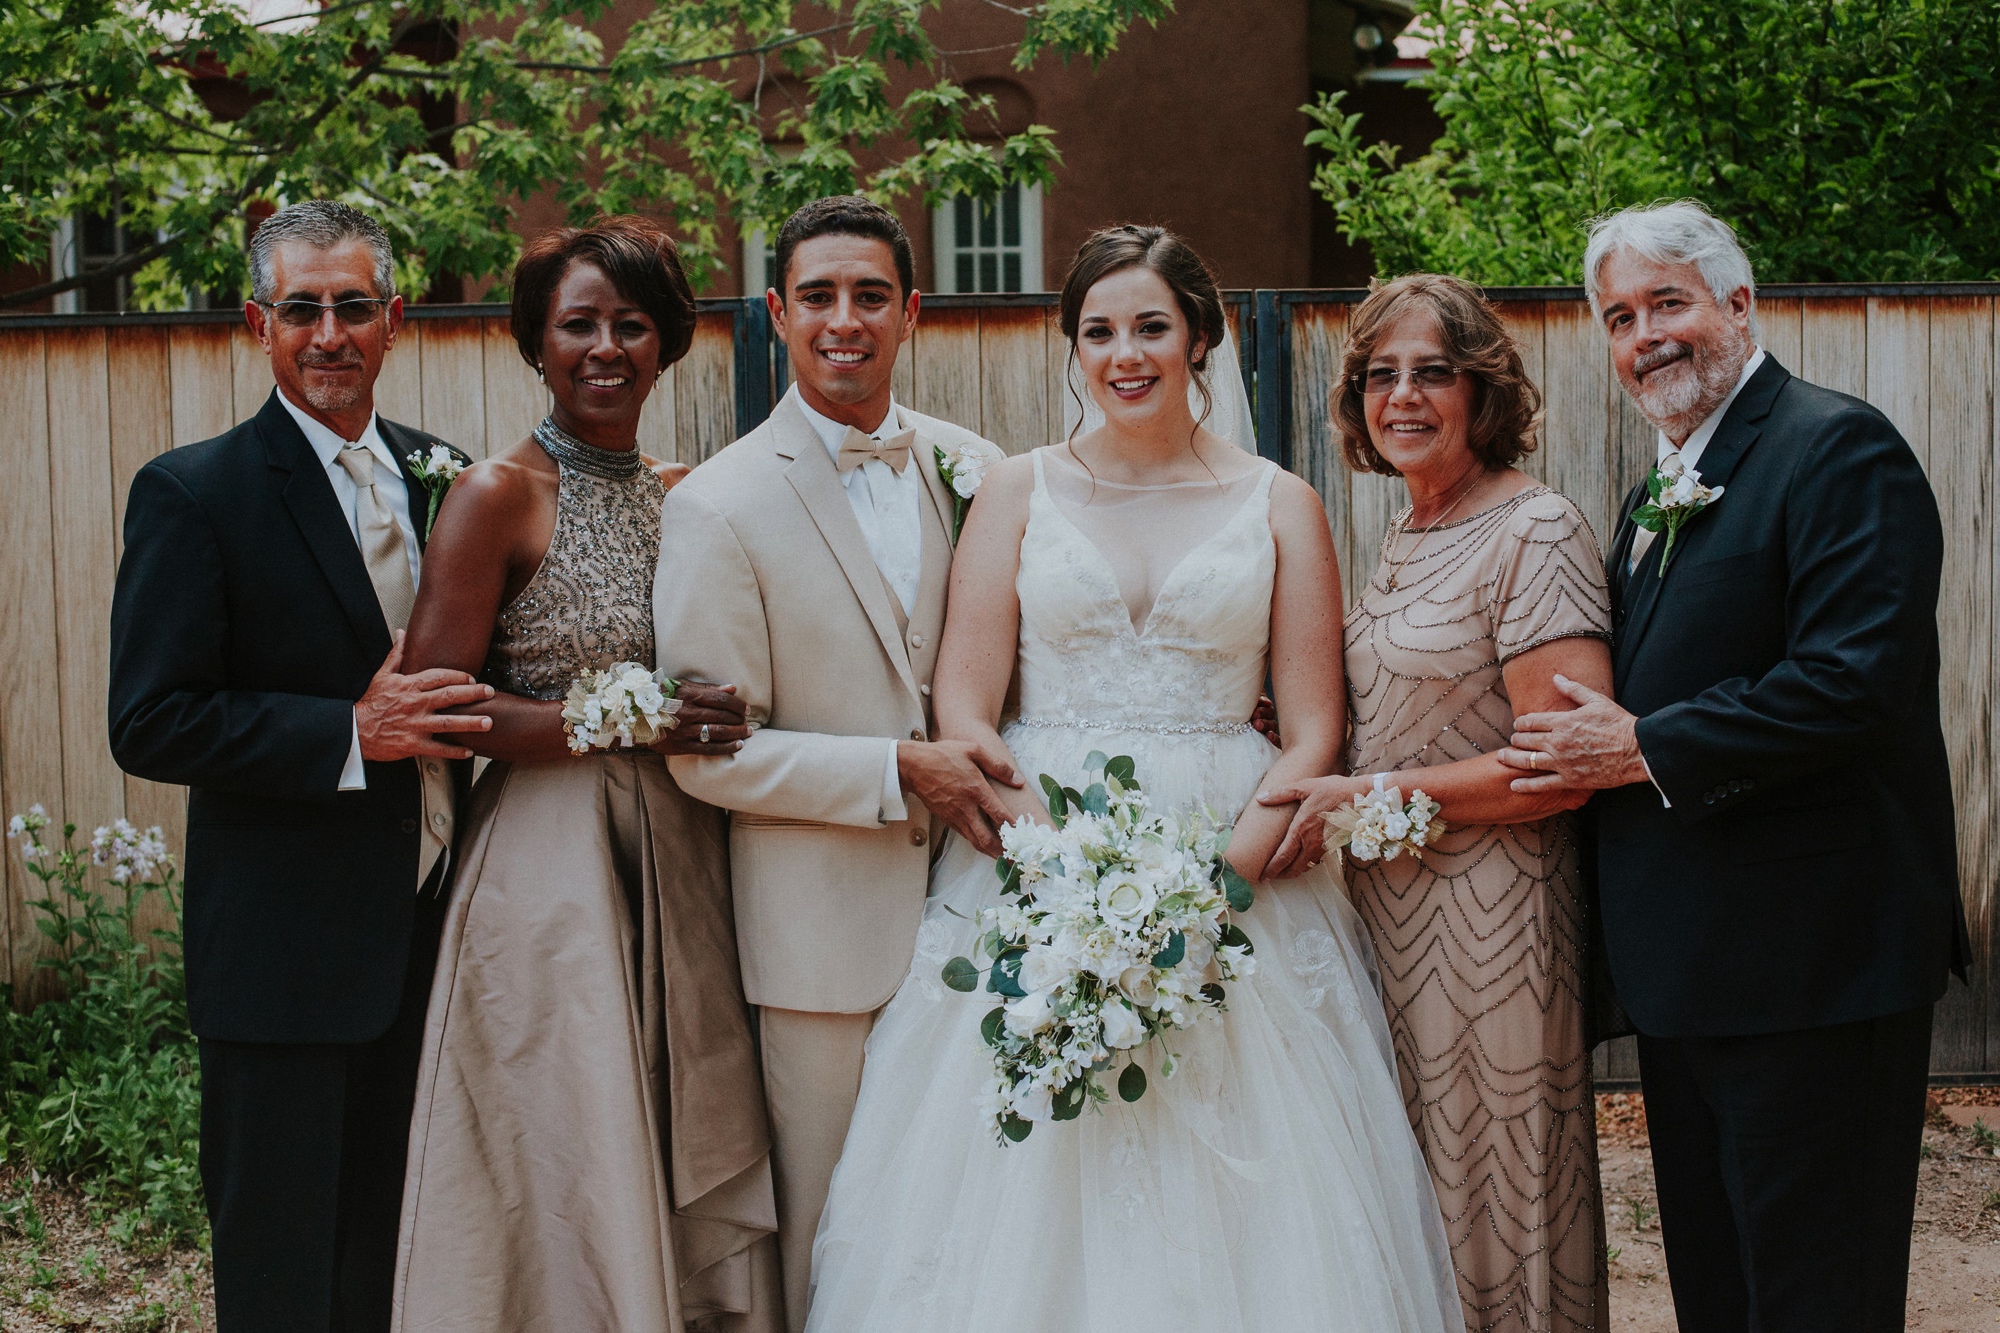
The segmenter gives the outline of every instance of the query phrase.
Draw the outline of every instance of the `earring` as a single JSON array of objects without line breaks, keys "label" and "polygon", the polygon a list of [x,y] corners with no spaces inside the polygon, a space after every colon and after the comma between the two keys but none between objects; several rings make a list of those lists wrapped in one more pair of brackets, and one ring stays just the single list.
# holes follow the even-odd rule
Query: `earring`
[{"label": "earring", "polygon": [[543,367],[538,363],[535,368],[538,382],[545,383],[545,373]]}]

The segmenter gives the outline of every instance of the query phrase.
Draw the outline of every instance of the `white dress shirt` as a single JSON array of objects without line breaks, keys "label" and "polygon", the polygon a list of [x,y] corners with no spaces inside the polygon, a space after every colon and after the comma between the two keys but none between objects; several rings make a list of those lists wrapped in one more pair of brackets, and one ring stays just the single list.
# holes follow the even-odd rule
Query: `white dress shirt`
[{"label": "white dress shirt", "polygon": [[[358,440],[348,441],[297,406],[280,388],[277,398],[296,422],[324,468],[359,549],[357,506],[358,490],[349,472],[337,461],[342,450],[352,443],[366,447],[375,460],[376,489],[379,501],[389,504],[402,535],[414,587],[420,579],[421,552],[409,515],[409,493],[404,474],[377,429],[377,418],[373,412]],[[350,749],[337,785],[337,791],[366,790],[366,783],[357,720],[353,724]]]},{"label": "white dress shirt", "polygon": [[[873,458],[839,476],[874,562],[908,616],[913,614],[922,577],[922,474],[914,454],[900,472]],[[898,772],[896,740],[888,740],[880,816],[883,822],[901,821],[909,816]],[[814,410],[795,387],[791,393],[836,464],[848,427]],[[883,421],[866,433],[878,441],[903,429],[901,414],[892,399]]]},{"label": "white dress shirt", "polygon": [[[1720,405],[1692,432],[1677,449],[1662,430],[1657,436],[1657,459],[1661,464],[1673,453],[1678,452],[1685,466],[1691,470],[1698,470],[1698,461],[1730,408],[1748,381],[1766,359],[1766,355],[1760,347],[1753,347],[1753,352],[1740,374],[1737,383]],[[1665,807],[1671,808],[1671,801],[1653,776],[1642,751],[1640,758],[1648,779],[1655,787]]]}]

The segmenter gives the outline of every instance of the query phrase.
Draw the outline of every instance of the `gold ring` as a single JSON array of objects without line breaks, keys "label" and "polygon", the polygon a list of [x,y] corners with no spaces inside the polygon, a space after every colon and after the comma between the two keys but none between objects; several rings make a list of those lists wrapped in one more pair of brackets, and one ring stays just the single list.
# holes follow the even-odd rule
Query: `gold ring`
[{"label": "gold ring", "polygon": [[[1531,750],[1528,752],[1530,756],[1530,765],[1531,769],[1539,771],[1540,767],[1541,752]],[[706,738],[706,730],[704,727],[704,741]]]}]

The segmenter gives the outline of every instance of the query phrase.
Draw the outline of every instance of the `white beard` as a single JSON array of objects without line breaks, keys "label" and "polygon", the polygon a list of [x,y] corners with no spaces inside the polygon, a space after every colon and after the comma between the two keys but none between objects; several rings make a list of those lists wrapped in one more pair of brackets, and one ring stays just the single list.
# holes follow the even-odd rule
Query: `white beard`
[{"label": "white beard", "polygon": [[315,384],[309,379],[302,376],[301,388],[308,404],[316,410],[331,414],[345,412],[355,407],[361,401],[367,388],[359,382],[347,385]]},{"label": "white beard", "polygon": [[1635,364],[1633,377],[1620,373],[1621,385],[1647,420],[1671,439],[1684,439],[1724,402],[1734,388],[1751,351],[1748,335],[1731,328],[1714,342],[1671,343],[1654,356],[1686,349],[1689,355],[1641,383],[1635,379],[1640,366]]}]

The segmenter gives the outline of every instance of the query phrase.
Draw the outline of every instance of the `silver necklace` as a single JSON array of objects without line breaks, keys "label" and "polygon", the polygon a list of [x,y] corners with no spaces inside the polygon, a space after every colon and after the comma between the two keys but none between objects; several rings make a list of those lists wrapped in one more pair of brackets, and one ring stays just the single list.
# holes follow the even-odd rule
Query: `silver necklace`
[{"label": "silver necklace", "polygon": [[608,480],[629,480],[642,470],[644,463],[636,447],[629,450],[611,450],[588,444],[558,427],[550,415],[533,429],[533,436],[544,451],[559,463],[589,475]]}]

